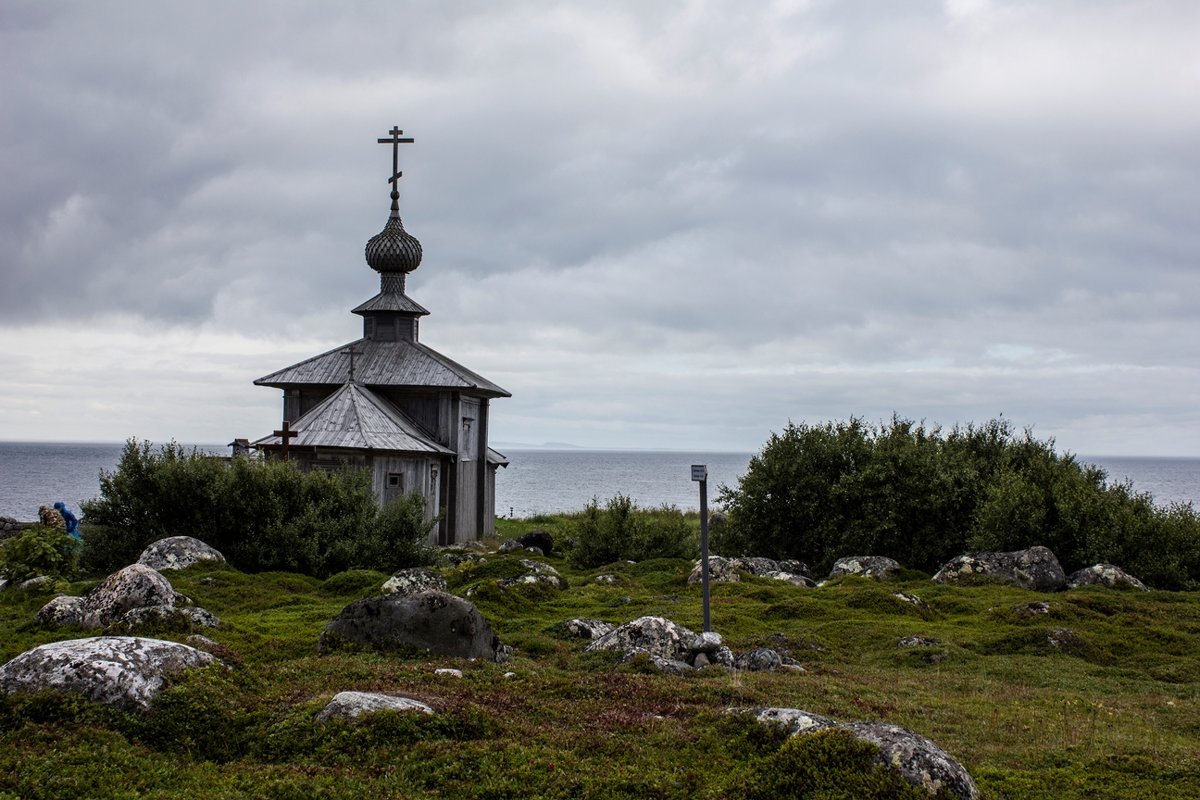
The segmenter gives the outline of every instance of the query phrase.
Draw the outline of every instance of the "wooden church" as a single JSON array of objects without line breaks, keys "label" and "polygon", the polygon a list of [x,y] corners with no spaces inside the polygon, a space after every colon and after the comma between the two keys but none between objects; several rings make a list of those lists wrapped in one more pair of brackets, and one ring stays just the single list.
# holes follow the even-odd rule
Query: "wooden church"
[{"label": "wooden church", "polygon": [[393,145],[391,213],[382,231],[366,242],[366,263],[380,275],[380,292],[352,310],[363,318],[363,337],[255,380],[254,384],[283,390],[283,422],[281,429],[253,444],[270,457],[291,458],[303,469],[340,469],[347,465],[369,469],[379,501],[386,503],[414,490],[424,496],[429,517],[444,509],[441,522],[430,538],[430,544],[455,544],[494,533],[496,471],[509,462],[488,446],[490,400],[511,395],[501,387],[418,341],[420,320],[430,313],[405,293],[406,277],[422,263],[422,244],[404,229],[399,212],[398,145],[413,142],[396,127],[380,142]]}]

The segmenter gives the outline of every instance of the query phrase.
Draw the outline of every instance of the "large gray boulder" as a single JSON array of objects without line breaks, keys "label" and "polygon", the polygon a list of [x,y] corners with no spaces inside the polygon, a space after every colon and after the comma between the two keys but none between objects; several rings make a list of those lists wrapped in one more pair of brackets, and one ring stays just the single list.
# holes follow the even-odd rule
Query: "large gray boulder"
[{"label": "large gray boulder", "polygon": [[880,751],[876,760],[882,766],[896,769],[909,783],[922,788],[934,795],[943,790],[961,800],[978,800],[980,793],[973,779],[962,765],[929,739],[905,728],[881,722],[859,722],[843,723],[798,709],[782,708],[760,708],[749,710],[760,723],[785,726],[792,736],[805,735],[824,730],[843,730],[860,739],[876,745]]},{"label": "large gray boulder", "polygon": [[845,576],[856,576],[880,580],[884,580],[893,576],[900,568],[900,564],[893,559],[881,556],[853,556],[838,559],[834,564],[828,577],[832,579]]},{"label": "large gray boulder", "polygon": [[1111,564],[1100,563],[1084,568],[1072,573],[1067,579],[1067,588],[1074,589],[1085,586],[1100,585],[1112,588],[1131,588],[1143,591],[1149,591],[1143,582],[1129,574],[1122,569]]},{"label": "large gray boulder", "polygon": [[996,582],[1042,592],[1060,591],[1066,587],[1066,575],[1054,554],[1047,547],[1035,546],[1026,550],[1007,552],[976,552],[959,556],[946,563],[933,577],[933,581],[944,584],[972,584],[982,582]]},{"label": "large gray boulder", "polygon": [[82,627],[104,627],[118,620],[131,609],[149,606],[162,606],[175,607],[176,594],[168,581],[159,572],[144,564],[133,564],[111,575],[84,596],[81,619]]},{"label": "large gray boulder", "polygon": [[645,652],[652,660],[659,659],[670,662],[685,662],[691,652],[691,646],[696,640],[696,633],[663,617],[653,616],[644,616],[620,626],[590,644],[585,651],[615,651],[627,656]]},{"label": "large gray boulder", "polygon": [[225,558],[220,552],[202,541],[188,536],[177,536],[166,538],[153,542],[140,555],[137,562],[156,570],[182,570],[200,562],[225,563]]},{"label": "large gray boulder", "polygon": [[434,711],[429,705],[410,698],[376,693],[352,691],[344,691],[335,695],[332,699],[316,717],[316,721],[324,723],[336,718],[350,720],[356,719],[365,713],[373,713],[382,711],[411,712],[433,715]]},{"label": "large gray boulder", "polygon": [[372,649],[383,652],[413,649],[435,655],[466,658],[479,658],[499,662],[507,661],[512,650],[501,643],[476,607],[464,599],[440,591],[428,591],[408,596],[395,594],[368,598],[354,602],[341,611],[326,627],[320,637],[319,646],[322,651],[346,647]]},{"label": "large gray boulder", "polygon": [[392,594],[409,595],[427,591],[448,591],[448,585],[446,580],[441,574],[425,568],[416,567],[401,570],[393,574],[383,585],[381,590],[384,595]]},{"label": "large gray boulder", "polygon": [[35,692],[49,690],[79,694],[103,704],[126,708],[145,709],[164,686],[167,677],[185,669],[204,666],[218,661],[211,655],[189,646],[156,639],[132,637],[93,637],[45,644],[21,654],[0,668],[0,687],[6,692]]}]

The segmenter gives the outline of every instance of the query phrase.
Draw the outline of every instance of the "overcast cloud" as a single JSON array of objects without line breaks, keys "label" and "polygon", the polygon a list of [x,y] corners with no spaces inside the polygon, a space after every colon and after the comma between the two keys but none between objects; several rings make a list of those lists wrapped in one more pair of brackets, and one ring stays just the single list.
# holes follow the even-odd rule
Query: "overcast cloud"
[{"label": "overcast cloud", "polygon": [[4,2],[0,26],[0,439],[224,441],[267,434],[280,418],[279,392],[251,385],[255,378],[359,336],[361,320],[348,311],[379,288],[361,248],[386,220],[390,149],[374,142],[396,123],[417,141],[402,149],[402,218],[426,251],[408,293],[434,313],[422,323],[422,340],[513,392],[493,405],[493,440],[594,446],[754,450],[789,421],[904,416],[948,425],[1003,416],[1080,454],[1200,455],[1200,323],[1200,5],[1191,0],[987,2],[401,2]]}]

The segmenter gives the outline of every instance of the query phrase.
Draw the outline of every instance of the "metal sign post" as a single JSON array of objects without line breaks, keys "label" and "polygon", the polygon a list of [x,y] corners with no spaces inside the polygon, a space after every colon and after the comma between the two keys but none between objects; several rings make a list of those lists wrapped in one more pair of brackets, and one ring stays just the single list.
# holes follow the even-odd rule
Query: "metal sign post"
[{"label": "metal sign post", "polygon": [[708,532],[707,483],[707,470],[706,465],[691,465],[691,472],[692,480],[699,483],[700,501],[700,519],[701,523],[700,536],[702,581],[703,623],[703,632],[711,632],[710,606]]}]

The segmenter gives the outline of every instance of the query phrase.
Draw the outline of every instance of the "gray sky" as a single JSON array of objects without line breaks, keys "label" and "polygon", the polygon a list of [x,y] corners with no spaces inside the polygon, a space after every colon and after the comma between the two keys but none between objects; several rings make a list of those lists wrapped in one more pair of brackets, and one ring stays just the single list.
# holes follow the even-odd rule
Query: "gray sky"
[{"label": "gray sky", "polygon": [[948,425],[1000,416],[1082,454],[1200,455],[1200,329],[1195,302],[1200,288],[1200,10],[1196,1],[866,2],[57,2],[4,0],[0,27],[0,439],[224,441],[267,434],[280,420],[279,393],[252,380],[360,335],[352,308],[379,288],[361,250],[387,219],[390,149],[374,142],[396,123],[417,141],[402,150],[402,218],[426,251],[408,293],[431,311],[421,340],[508,388],[515,397],[493,404],[493,440],[594,446],[754,450],[788,422],[904,416]]}]

